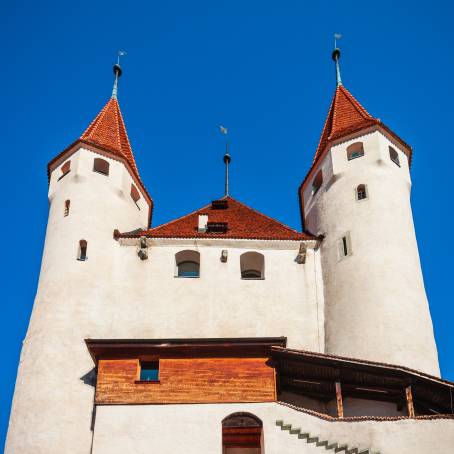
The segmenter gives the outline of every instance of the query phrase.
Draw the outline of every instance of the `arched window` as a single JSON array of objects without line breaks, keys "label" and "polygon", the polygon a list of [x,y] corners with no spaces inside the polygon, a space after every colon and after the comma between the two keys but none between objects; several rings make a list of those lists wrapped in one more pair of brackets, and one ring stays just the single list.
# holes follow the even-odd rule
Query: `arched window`
[{"label": "arched window", "polygon": [[93,171],[100,173],[107,176],[109,175],[109,166],[110,166],[109,162],[103,159],[99,158],[95,158],[94,160]]},{"label": "arched window", "polygon": [[361,142],[356,142],[347,147],[347,156],[348,160],[351,160],[364,156],[364,150],[363,143]]},{"label": "arched window", "polygon": [[244,412],[238,412],[230,415],[222,421],[222,434],[223,454],[263,454],[263,424],[261,420],[253,414]]},{"label": "arched window", "polygon": [[82,239],[82,240],[79,241],[79,247],[78,258],[76,258],[80,261],[83,261],[87,260],[87,241]]},{"label": "arched window", "polygon": [[312,194],[315,195],[323,184],[323,175],[321,170],[320,170],[315,177],[312,184]]},{"label": "arched window", "polygon": [[367,191],[366,186],[365,184],[361,184],[357,186],[356,191],[356,197],[358,201],[363,200],[367,198]]},{"label": "arched window", "polygon": [[240,257],[241,279],[264,279],[264,257],[262,254],[255,252],[245,252]]},{"label": "arched window", "polygon": [[396,165],[400,167],[400,164],[399,157],[398,153],[393,147],[389,146],[389,152],[390,158]]},{"label": "arched window", "polygon": [[59,180],[61,179],[69,173],[71,169],[71,162],[72,161],[68,160],[61,166],[61,174],[59,178],[57,179]]},{"label": "arched window", "polygon": [[198,278],[200,275],[200,253],[196,251],[190,250],[179,251],[175,256],[176,264],[176,277],[194,278]]},{"label": "arched window", "polygon": [[65,217],[69,215],[70,205],[70,200],[65,200],[64,209],[64,215]]}]

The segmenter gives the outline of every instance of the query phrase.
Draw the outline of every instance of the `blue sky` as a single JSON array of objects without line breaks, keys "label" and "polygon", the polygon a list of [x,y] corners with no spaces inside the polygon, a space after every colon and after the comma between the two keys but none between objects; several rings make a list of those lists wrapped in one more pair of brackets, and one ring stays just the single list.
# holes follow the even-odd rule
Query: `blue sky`
[{"label": "blue sky", "polygon": [[334,71],[330,56],[333,32],[342,32],[342,76],[345,85],[373,115],[380,118],[414,148],[412,205],[443,377],[454,381],[452,322],[454,314],[450,286],[454,249],[450,234],[452,218],[451,186],[454,161],[452,149],[452,25],[453,5],[449,2],[383,1],[379,2],[319,2],[254,0],[206,1],[119,1],[32,2],[16,1],[4,3],[0,20],[2,70],[0,74],[4,206],[1,226],[3,242],[2,279],[3,299],[0,326],[2,361],[0,404],[0,444],[5,434],[21,344],[24,338],[36,288],[47,219],[47,162],[79,136],[110,96],[116,50],[126,49],[119,98],[141,175],[155,201],[154,226],[186,213],[223,194],[222,139],[216,125],[225,124],[231,132],[232,172],[231,195],[291,226],[300,228],[296,189],[308,170],[334,90]]}]

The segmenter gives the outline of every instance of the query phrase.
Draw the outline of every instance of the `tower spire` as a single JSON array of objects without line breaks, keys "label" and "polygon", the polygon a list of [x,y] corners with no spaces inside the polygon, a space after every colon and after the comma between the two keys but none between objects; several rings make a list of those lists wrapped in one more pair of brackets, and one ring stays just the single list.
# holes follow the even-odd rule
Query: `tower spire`
[{"label": "tower spire", "polygon": [[226,151],[223,157],[223,161],[225,165],[225,197],[229,196],[229,165],[231,161],[231,158],[229,152],[228,130],[228,129],[221,125],[219,127],[222,134],[225,135],[226,139]]},{"label": "tower spire", "polygon": [[335,63],[336,73],[336,83],[337,87],[342,85],[339,60],[340,60],[340,50],[337,46],[337,40],[341,38],[343,36],[340,34],[335,33],[337,34],[334,34],[334,49],[332,53],[332,58]]},{"label": "tower spire", "polygon": [[120,64],[120,57],[125,55],[128,54],[124,51],[118,51],[117,58],[117,63],[113,66],[113,70],[115,77],[112,93],[112,97],[113,99],[117,99],[118,89],[118,81],[122,74],[122,70]]}]

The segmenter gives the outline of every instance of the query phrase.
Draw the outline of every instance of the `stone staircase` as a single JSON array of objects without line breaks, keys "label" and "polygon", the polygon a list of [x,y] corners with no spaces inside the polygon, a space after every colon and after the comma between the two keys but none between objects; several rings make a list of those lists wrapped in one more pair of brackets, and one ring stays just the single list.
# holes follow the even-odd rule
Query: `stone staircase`
[{"label": "stone staircase", "polygon": [[308,432],[304,432],[301,428],[294,427],[290,424],[285,423],[283,420],[276,420],[276,426],[280,427],[284,431],[288,431],[290,435],[294,435],[309,444],[313,444],[315,447],[324,448],[327,450],[331,450],[335,453],[352,454],[381,454],[378,452],[373,452],[370,448],[364,449],[356,447],[349,446],[346,444],[341,444],[337,442],[331,442],[327,440],[323,440],[320,436],[316,436],[312,435]]}]

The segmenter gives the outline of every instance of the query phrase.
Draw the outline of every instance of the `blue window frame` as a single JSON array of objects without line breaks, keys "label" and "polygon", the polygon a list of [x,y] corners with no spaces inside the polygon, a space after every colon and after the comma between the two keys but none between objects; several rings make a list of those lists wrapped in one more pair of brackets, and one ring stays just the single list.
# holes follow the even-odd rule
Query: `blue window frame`
[{"label": "blue window frame", "polygon": [[153,361],[149,362],[141,362],[140,365],[140,381],[159,381],[159,361]]}]

